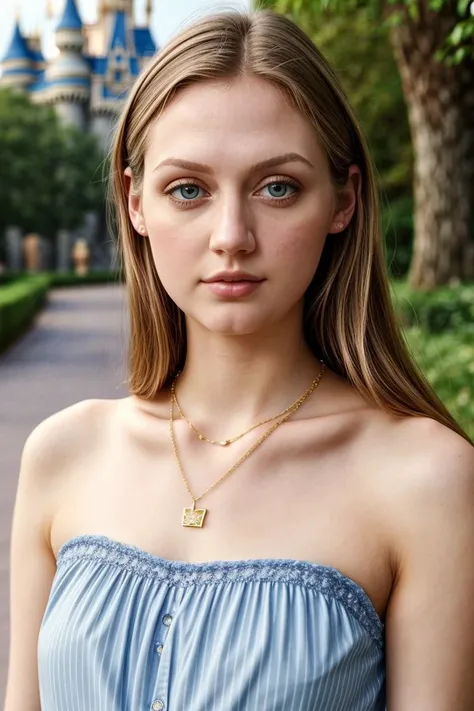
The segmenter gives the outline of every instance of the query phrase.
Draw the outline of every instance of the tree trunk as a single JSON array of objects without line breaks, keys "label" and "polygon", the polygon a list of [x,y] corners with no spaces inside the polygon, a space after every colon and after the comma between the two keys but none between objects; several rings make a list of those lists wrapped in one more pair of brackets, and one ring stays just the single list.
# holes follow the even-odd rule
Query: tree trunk
[{"label": "tree trunk", "polygon": [[400,72],[408,111],[415,156],[414,175],[415,222],[414,252],[409,277],[410,285],[418,289],[429,290],[442,285],[474,278],[474,63],[470,60],[453,67],[435,60],[434,54],[456,23],[455,2],[439,12],[426,10],[427,0],[420,0],[420,17],[418,21],[408,19],[393,29],[391,38]]}]

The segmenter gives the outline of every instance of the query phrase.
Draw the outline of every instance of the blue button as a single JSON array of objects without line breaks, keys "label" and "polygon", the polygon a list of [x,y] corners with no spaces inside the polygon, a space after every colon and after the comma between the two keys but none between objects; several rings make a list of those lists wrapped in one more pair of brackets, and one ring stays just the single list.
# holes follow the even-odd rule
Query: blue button
[{"label": "blue button", "polygon": [[170,626],[173,618],[172,617],[172,616],[168,614],[164,616],[162,621],[165,626]]},{"label": "blue button", "polygon": [[151,708],[152,710],[153,711],[162,711],[164,708],[164,703],[160,700],[155,700],[152,704]]}]

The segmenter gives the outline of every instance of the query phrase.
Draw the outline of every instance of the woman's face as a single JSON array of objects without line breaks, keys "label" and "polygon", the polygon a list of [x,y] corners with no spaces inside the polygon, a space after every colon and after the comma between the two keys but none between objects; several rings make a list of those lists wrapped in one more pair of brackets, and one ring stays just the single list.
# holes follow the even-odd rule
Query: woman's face
[{"label": "woman's face", "polygon": [[335,192],[326,157],[309,122],[288,105],[278,90],[262,79],[243,77],[230,82],[210,81],[183,89],[150,128],[144,162],[144,176],[140,196],[130,191],[129,210],[135,229],[149,239],[158,275],[168,294],[186,315],[189,327],[194,320],[213,333],[238,335],[251,334],[289,318],[301,318],[304,294],[315,273],[326,238],[337,239],[352,217],[356,198],[358,169],[352,168],[346,189]]}]

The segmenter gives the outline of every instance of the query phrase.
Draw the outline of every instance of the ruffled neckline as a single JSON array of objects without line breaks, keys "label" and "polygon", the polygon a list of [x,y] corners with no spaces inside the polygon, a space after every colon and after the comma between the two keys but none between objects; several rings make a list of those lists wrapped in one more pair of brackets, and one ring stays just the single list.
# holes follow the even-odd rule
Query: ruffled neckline
[{"label": "ruffled neckline", "polygon": [[151,577],[168,584],[180,587],[220,584],[224,583],[263,582],[290,584],[312,589],[340,602],[347,608],[380,647],[384,645],[384,625],[367,594],[359,584],[333,567],[302,560],[287,558],[272,558],[210,561],[206,562],[192,562],[162,558],[133,545],[115,540],[103,535],[83,534],[70,539],[63,544],[57,554],[58,569],[65,564],[80,560],[94,560],[120,567],[138,575]]}]

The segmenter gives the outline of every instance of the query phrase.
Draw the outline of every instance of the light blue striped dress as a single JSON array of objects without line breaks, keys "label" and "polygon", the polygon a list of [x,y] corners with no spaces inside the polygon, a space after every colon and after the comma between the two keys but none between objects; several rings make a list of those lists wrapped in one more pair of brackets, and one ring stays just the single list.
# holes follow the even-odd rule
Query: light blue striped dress
[{"label": "light blue striped dress", "polygon": [[273,559],[195,563],[167,560],[103,536],[85,535],[68,540],[58,553],[58,566],[38,638],[38,665],[42,711],[379,711],[385,710],[384,627],[367,595],[358,585],[333,568],[293,559]]}]

